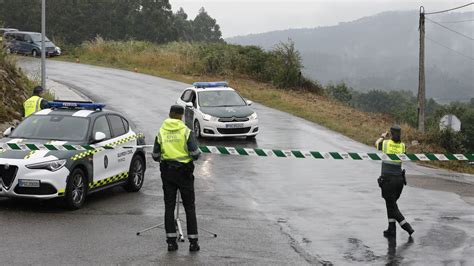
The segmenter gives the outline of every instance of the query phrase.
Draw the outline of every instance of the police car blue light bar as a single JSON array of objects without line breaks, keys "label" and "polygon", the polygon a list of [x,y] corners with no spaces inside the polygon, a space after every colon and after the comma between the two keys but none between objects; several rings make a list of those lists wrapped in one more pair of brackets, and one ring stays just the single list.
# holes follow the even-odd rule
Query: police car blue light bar
[{"label": "police car blue light bar", "polygon": [[83,102],[62,101],[55,101],[51,102],[48,102],[48,107],[51,108],[58,108],[79,109],[85,109],[98,110],[102,110],[105,106],[106,105],[101,103]]},{"label": "police car blue light bar", "polygon": [[199,88],[207,88],[224,87],[228,87],[228,83],[225,81],[220,81],[216,82],[194,82],[193,85],[194,87]]}]

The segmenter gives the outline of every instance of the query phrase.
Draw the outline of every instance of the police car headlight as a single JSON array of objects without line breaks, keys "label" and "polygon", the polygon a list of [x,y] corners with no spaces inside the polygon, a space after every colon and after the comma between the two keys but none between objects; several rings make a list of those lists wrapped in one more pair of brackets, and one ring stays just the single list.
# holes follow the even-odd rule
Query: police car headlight
[{"label": "police car headlight", "polygon": [[208,121],[217,121],[218,119],[217,117],[213,117],[213,116],[207,114],[203,114],[203,120]]},{"label": "police car headlight", "polygon": [[53,172],[58,170],[64,167],[66,163],[66,160],[53,160],[55,161],[50,161],[32,164],[26,165],[27,168],[32,169],[43,169],[48,170]]},{"label": "police car headlight", "polygon": [[257,113],[255,112],[247,118],[251,119],[249,120],[253,120],[258,118]]}]

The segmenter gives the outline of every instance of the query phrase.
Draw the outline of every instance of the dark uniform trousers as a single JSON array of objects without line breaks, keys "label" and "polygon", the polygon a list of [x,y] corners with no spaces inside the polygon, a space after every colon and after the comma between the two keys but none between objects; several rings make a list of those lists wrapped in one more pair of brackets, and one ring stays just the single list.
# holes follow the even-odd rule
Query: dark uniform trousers
[{"label": "dark uniform trousers", "polygon": [[180,192],[183,204],[186,213],[187,233],[189,238],[197,238],[198,231],[197,230],[197,224],[195,208],[194,179],[193,170],[194,172],[194,164],[191,162],[186,164],[173,162],[168,164],[166,161],[161,161],[160,168],[164,194],[165,212],[165,229],[167,234],[175,234],[176,232],[175,216],[174,215],[178,189]]},{"label": "dark uniform trousers", "polygon": [[384,175],[379,178],[379,186],[381,187],[382,195],[386,202],[387,214],[389,221],[392,219],[396,220],[399,223],[405,220],[404,216],[401,213],[398,207],[397,202],[402,192],[403,188],[405,184],[405,180],[404,173],[400,175]]}]

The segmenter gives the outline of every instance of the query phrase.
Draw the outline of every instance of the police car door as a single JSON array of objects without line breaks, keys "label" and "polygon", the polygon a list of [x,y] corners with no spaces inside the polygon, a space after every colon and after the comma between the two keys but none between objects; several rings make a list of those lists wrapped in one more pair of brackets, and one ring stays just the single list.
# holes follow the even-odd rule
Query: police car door
[{"label": "police car door", "polygon": [[195,110],[197,106],[197,97],[195,92],[193,91],[192,91],[188,102],[193,104],[193,106],[185,106],[185,123],[189,128],[193,128],[194,124],[193,126],[195,111]]},{"label": "police car door", "polygon": [[[114,168],[117,168],[113,164],[113,158],[115,151],[111,149],[104,149],[93,155],[93,169],[92,188],[95,188],[99,181],[106,179],[113,176],[115,172]],[[103,140],[95,144],[96,146],[103,147],[112,144],[115,140],[113,137],[111,129],[109,126],[109,122],[106,115],[102,115],[95,120],[92,132],[92,138],[97,134],[95,133],[101,132],[105,134],[106,138]]]},{"label": "police car door", "polygon": [[189,89],[185,91],[184,92],[180,98],[181,99],[178,99],[177,103],[185,108],[185,113],[184,117],[185,117],[184,121],[187,126],[191,128],[193,127],[192,123],[193,121],[192,120],[194,117],[194,113],[192,109],[191,111],[191,108],[186,106],[187,103],[191,102],[193,94],[194,95],[195,94],[193,90]]},{"label": "police car door", "polygon": [[128,145],[128,146],[136,144],[135,132],[132,131],[127,120],[122,117],[118,115],[110,114],[108,117],[114,139],[114,153],[110,163],[114,166],[114,170],[113,174],[115,175],[119,174],[124,177],[123,173],[128,173],[130,168],[131,161],[136,148],[130,148],[124,149],[123,147]]}]

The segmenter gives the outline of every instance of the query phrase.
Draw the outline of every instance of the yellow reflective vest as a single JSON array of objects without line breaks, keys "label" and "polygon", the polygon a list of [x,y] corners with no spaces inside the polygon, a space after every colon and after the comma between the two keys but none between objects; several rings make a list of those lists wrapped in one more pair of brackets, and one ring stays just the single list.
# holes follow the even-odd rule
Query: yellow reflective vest
[{"label": "yellow reflective vest", "polygon": [[183,163],[188,163],[192,161],[192,159],[189,154],[187,143],[191,132],[181,120],[169,118],[165,120],[157,135],[157,140],[160,145],[161,149],[161,160],[164,161],[168,160],[171,161],[177,161]]},{"label": "yellow reflective vest", "polygon": [[26,100],[23,105],[24,109],[25,117],[27,117],[32,114],[40,110],[41,108],[41,102],[42,98],[38,96],[35,95]]},{"label": "yellow reflective vest", "polygon": [[[404,143],[402,142],[396,142],[390,139],[391,140],[384,140],[382,143],[382,152],[386,154],[403,154],[406,152],[406,148]],[[401,160],[384,160],[382,163],[382,174],[400,174],[402,170],[401,168],[402,164]]]}]

